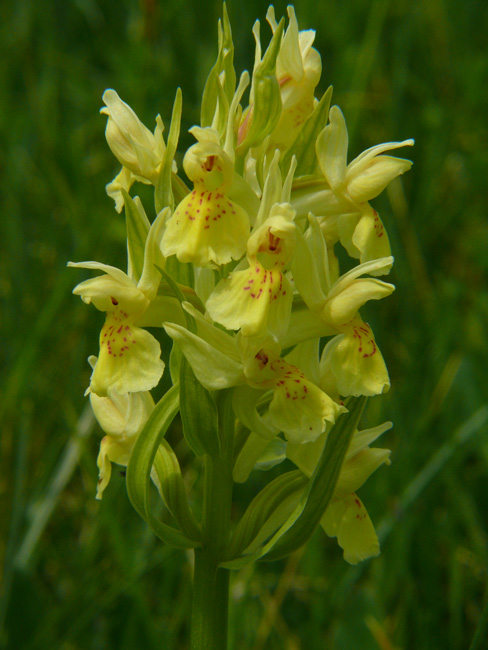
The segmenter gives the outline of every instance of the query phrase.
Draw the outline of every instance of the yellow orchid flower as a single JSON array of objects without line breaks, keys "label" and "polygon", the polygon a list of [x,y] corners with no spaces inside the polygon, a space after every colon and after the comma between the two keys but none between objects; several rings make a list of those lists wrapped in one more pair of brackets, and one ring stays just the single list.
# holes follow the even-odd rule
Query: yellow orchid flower
[{"label": "yellow orchid flower", "polygon": [[156,116],[156,127],[153,133],[141,122],[133,110],[124,102],[120,98],[114,89],[107,89],[104,93],[102,98],[106,106],[102,108],[100,112],[108,116],[106,131],[106,138],[109,146],[115,156],[123,166],[143,182],[155,184],[164,155],[166,149],[163,137],[164,126],[160,116]]},{"label": "yellow orchid flower", "polygon": [[230,198],[227,193],[233,181],[234,171],[233,161],[220,145],[220,137],[218,131],[210,127],[205,128],[195,127],[189,131],[197,138],[198,142],[187,151],[183,163],[186,174],[194,184],[194,190],[182,200],[169,220],[162,241],[162,250],[166,257],[175,254],[180,262],[193,262],[196,266],[209,267],[220,266],[241,257],[245,251],[250,229],[249,217],[244,208]]},{"label": "yellow orchid flower", "polygon": [[160,357],[161,351],[159,342],[142,327],[161,326],[163,320],[174,320],[178,312],[176,299],[157,296],[161,275],[154,264],[162,266],[164,262],[159,246],[167,210],[158,216],[150,228],[145,247],[144,269],[137,283],[124,272],[115,267],[95,262],[68,263],[69,267],[90,269],[102,271],[103,275],[82,282],[75,287],[73,293],[81,296],[85,303],[93,303],[96,308],[106,312],[106,320],[100,334],[100,348],[99,357],[92,374],[89,390],[101,396],[106,396],[112,392],[122,394],[149,390],[157,385],[164,369],[164,364]]},{"label": "yellow orchid flower", "polygon": [[323,351],[320,363],[321,373],[321,386],[332,395],[338,394],[343,396],[358,395],[372,396],[387,392],[390,387],[389,375],[382,355],[376,343],[371,327],[357,316],[342,327],[343,333],[334,337],[328,342]]},{"label": "yellow orchid flower", "polygon": [[[356,432],[352,439],[341,469],[332,499],[321,521],[322,526],[329,537],[337,537],[338,543],[344,552],[344,558],[348,563],[353,564],[378,555],[380,551],[379,542],[373,525],[365,507],[356,492],[376,469],[383,464],[390,464],[390,450],[369,447],[378,437],[392,426],[390,421],[374,428]],[[298,445],[287,444],[287,455],[305,475],[311,476],[319,460],[326,442],[327,433],[314,442]]]},{"label": "yellow orchid flower", "polygon": [[275,204],[268,219],[252,234],[247,243],[247,268],[242,268],[242,263],[225,279],[221,280],[207,301],[206,308],[213,320],[232,330],[240,330],[244,336],[258,336],[268,331],[279,338],[284,335],[288,327],[293,297],[293,290],[284,272],[286,265],[292,257],[295,237],[294,212],[289,204]]},{"label": "yellow orchid flower", "polygon": [[[101,442],[97,463],[99,470],[99,478],[96,498],[100,499],[111,478],[111,463],[127,466],[132,449],[137,437],[144,426],[154,406],[154,402],[149,391],[134,393],[129,393],[122,395],[112,392],[110,397],[102,397],[90,392],[90,401],[95,416],[101,427],[106,434]],[[96,358],[92,357],[90,361],[96,366]]]},{"label": "yellow orchid flower", "polygon": [[146,391],[157,385],[164,369],[164,364],[160,358],[161,350],[158,342],[153,335],[140,327],[148,321],[144,318],[152,301],[126,274],[117,268],[95,262],[84,262],[80,263],[69,263],[70,267],[85,268],[103,271],[104,275],[82,282],[72,291],[88,303],[93,302],[96,308],[107,313],[100,335],[100,348],[98,360],[91,377],[89,390],[101,396],[106,396],[112,392],[121,393]]},{"label": "yellow orchid flower", "polygon": [[382,274],[393,264],[393,257],[388,257],[358,265],[335,280],[328,259],[328,251],[317,221],[312,215],[309,220],[310,225],[304,236],[298,233],[295,257],[292,266],[292,270],[295,286],[310,311],[298,311],[292,315],[291,324],[282,345],[290,346],[310,336],[333,336],[324,349],[321,360],[321,381],[325,391],[334,396],[373,395],[388,391],[390,384],[387,369],[369,325],[363,322],[359,315],[359,310],[367,301],[380,299],[389,295],[394,291],[394,286],[374,278],[363,278],[364,275]]},{"label": "yellow orchid flower", "polygon": [[[412,146],[415,142],[411,139],[400,142],[390,142],[371,147],[347,165],[348,135],[345,120],[341,110],[334,105],[329,111],[329,123],[318,136],[316,143],[316,152],[321,171],[331,190],[335,203],[340,205],[349,204],[349,209],[340,208],[343,214],[338,223],[338,233],[340,240],[350,255],[364,262],[390,255],[390,250],[386,232],[379,216],[367,203],[380,194],[393,179],[409,170],[412,165],[411,161],[383,154],[384,152],[407,146]],[[328,210],[325,203],[316,211],[314,206],[308,206],[310,210],[321,216]]]}]

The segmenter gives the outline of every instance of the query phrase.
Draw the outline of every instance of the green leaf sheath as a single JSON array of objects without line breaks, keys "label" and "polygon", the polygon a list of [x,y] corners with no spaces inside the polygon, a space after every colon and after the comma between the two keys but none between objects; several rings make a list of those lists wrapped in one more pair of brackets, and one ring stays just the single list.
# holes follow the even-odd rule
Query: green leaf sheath
[{"label": "green leaf sheath", "polygon": [[152,467],[161,442],[165,435],[168,428],[179,409],[179,386],[173,386],[160,400],[151,414],[144,428],[138,437],[131,454],[128,465],[126,478],[128,494],[135,509],[148,523],[157,536],[163,541],[173,546],[184,548],[191,548],[199,545],[199,539],[190,538],[175,528],[158,520],[152,512],[150,500],[150,483]]},{"label": "green leaf sheath", "polygon": [[258,538],[265,533],[269,536],[279,528],[290,513],[286,512],[282,519],[279,512],[283,504],[288,501],[291,496],[300,494],[307,485],[307,479],[298,469],[279,476],[261,490],[252,501],[237,525],[227,551],[229,559],[237,558],[241,554]]},{"label": "green leaf sheath", "polygon": [[295,521],[276,542],[273,547],[264,557],[268,560],[274,560],[282,558],[300,547],[308,541],[318,525],[331,500],[350,441],[356,430],[367,400],[367,397],[352,397],[348,403],[348,412],[342,415],[329,433],[326,445],[319,462],[311,478],[307,489],[303,497],[304,503],[303,509]]},{"label": "green leaf sheath", "polygon": [[198,539],[200,531],[194,519],[189,506],[185,487],[178,460],[172,448],[166,440],[162,438],[155,457],[154,465],[162,496],[169,510],[184,533],[191,538]]},{"label": "green leaf sheath", "polygon": [[184,435],[188,444],[197,456],[201,456],[206,453],[212,456],[218,455],[220,447],[218,427],[218,419],[217,408],[212,396],[199,382],[186,358],[182,356],[180,364],[180,389],[181,415]]}]

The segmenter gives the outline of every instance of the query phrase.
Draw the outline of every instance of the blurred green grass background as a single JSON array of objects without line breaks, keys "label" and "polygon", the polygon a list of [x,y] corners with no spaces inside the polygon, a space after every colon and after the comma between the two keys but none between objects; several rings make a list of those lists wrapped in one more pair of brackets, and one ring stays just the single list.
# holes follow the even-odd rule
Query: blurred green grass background
[{"label": "blurred green grass background", "polygon": [[[398,290],[367,316],[390,369],[392,388],[387,396],[370,400],[366,419],[373,424],[391,418],[395,426],[382,443],[393,450],[391,467],[379,470],[360,491],[382,538],[382,556],[353,569],[344,563],[337,544],[318,531],[306,549],[281,562],[260,565],[233,575],[230,632],[232,650],[333,650],[468,649],[477,628],[480,649],[488,647],[488,631],[478,626],[488,591],[488,353],[485,337],[488,325],[488,230],[486,188],[488,175],[488,5],[477,0],[359,0],[355,2],[304,0],[295,2],[300,28],[315,28],[324,67],[320,92],[333,82],[334,100],[344,111],[350,132],[350,156],[380,142],[415,137],[414,168],[374,202],[387,227],[396,261],[391,277]],[[89,378],[88,355],[95,353],[102,316],[70,294],[81,274],[65,267],[67,260],[93,259],[125,267],[125,225],[103,190],[118,168],[104,141],[105,119],[98,115],[103,89],[113,86],[149,127],[159,112],[167,124],[176,88],[181,85],[184,99],[182,149],[192,142],[186,131],[196,121],[203,83],[216,55],[216,25],[221,3],[190,0],[13,0],[2,4],[0,74],[0,387],[0,563],[3,567],[0,608],[1,645],[13,650],[178,649],[187,647],[191,568],[189,555],[160,545],[129,505],[123,478],[116,471],[102,503],[95,502],[99,434],[82,395]],[[250,30],[256,17],[264,21],[266,1],[230,2],[228,8],[233,28],[238,72],[252,66],[254,45]],[[284,15],[286,4],[277,2],[277,15]]]}]

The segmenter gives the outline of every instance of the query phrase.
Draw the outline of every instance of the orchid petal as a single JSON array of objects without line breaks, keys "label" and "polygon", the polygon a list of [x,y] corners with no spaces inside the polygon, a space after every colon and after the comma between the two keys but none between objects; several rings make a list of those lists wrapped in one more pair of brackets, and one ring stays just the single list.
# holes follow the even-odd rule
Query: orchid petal
[{"label": "orchid petal", "polygon": [[338,393],[343,396],[360,395],[370,396],[380,394],[389,390],[390,384],[388,373],[384,360],[376,344],[372,331],[368,324],[357,320],[347,327],[347,332],[331,339],[324,348],[320,364],[322,376],[332,372]]},{"label": "orchid petal", "polygon": [[201,338],[193,334],[184,328],[175,324],[165,323],[163,325],[168,335],[180,346],[183,353],[190,364],[199,382],[208,390],[219,390],[238,385],[245,382],[242,365],[233,360]]},{"label": "orchid petal", "polygon": [[129,392],[137,392],[149,390],[158,384],[164,369],[164,363],[160,358],[161,350],[159,342],[148,332],[134,325],[124,312],[116,311],[108,314],[100,335],[100,354],[90,381],[90,390],[101,396],[105,396],[112,391],[122,394]]},{"label": "orchid petal", "polygon": [[351,564],[355,564],[366,559],[379,555],[380,550],[379,543],[374,527],[364,505],[356,495],[352,494],[345,499],[335,500],[331,503],[320,523],[329,537],[337,537],[338,543],[344,551],[344,559]]},{"label": "orchid petal", "polygon": [[336,192],[340,192],[344,187],[346,175],[346,170],[348,143],[348,136],[347,129],[344,117],[341,111],[337,106],[333,106],[330,110],[329,117],[330,122],[319,135],[316,142],[316,152],[320,167],[323,174],[332,189]]}]

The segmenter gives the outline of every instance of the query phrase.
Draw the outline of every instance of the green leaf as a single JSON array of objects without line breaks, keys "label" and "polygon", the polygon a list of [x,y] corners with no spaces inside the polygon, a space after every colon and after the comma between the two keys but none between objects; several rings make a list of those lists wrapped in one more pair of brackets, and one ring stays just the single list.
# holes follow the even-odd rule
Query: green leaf
[{"label": "green leaf", "polygon": [[179,386],[173,386],[161,399],[152,412],[144,428],[138,437],[131,453],[127,469],[126,479],[128,494],[133,505],[136,510],[161,540],[173,546],[181,548],[194,548],[200,545],[199,540],[191,538],[175,528],[162,522],[153,514],[150,499],[150,488],[151,472],[156,454],[169,426],[179,409]]},{"label": "green leaf", "polygon": [[[214,83],[206,85],[207,95],[211,95],[213,100],[211,105],[215,106],[213,110],[212,120],[208,125],[207,122],[209,116],[206,111],[205,118],[205,126],[211,126],[217,130],[222,137],[226,132],[229,116],[229,102],[226,96],[222,85],[218,76],[211,79]],[[203,123],[203,109],[202,111],[202,125]],[[214,119],[218,116],[218,120]]]},{"label": "green leaf", "polygon": [[[253,500],[237,525],[226,553],[228,558],[252,561],[250,545],[260,536],[262,542],[277,530],[284,522],[294,508],[293,497],[297,500],[300,494],[308,483],[307,479],[300,471],[296,470],[286,473],[276,478],[262,489]],[[248,550],[247,559],[243,554],[246,549]]]},{"label": "green leaf", "polygon": [[282,170],[285,171],[289,168],[292,157],[295,155],[297,159],[297,167],[295,171],[295,177],[315,174],[318,168],[315,144],[318,136],[325,126],[327,122],[332,94],[332,86],[330,86],[303,125],[293,143],[283,156],[280,165]]},{"label": "green leaf", "polygon": [[198,539],[200,535],[200,531],[194,519],[188,503],[186,491],[178,460],[173,450],[167,441],[163,438],[156,453],[154,465],[160,486],[162,496],[169,510],[174,517],[181,530],[192,539]]},{"label": "green leaf", "polygon": [[197,456],[203,456],[206,452],[212,456],[218,456],[220,449],[220,444],[218,428],[218,410],[211,394],[201,384],[197,379],[188,361],[183,356],[181,360],[180,373],[180,410],[183,427],[183,433],[188,444]]},{"label": "green leaf", "polygon": [[122,194],[124,198],[125,213],[126,219],[127,240],[129,267],[129,271],[128,275],[137,283],[142,275],[144,264],[145,243],[150,229],[150,223],[145,213],[141,201],[137,202],[122,188]]},{"label": "green leaf", "polygon": [[160,245],[162,236],[165,228],[165,224],[170,212],[170,208],[164,208],[157,216],[151,225],[146,241],[144,255],[144,265],[138,288],[149,297],[155,297],[158,291],[160,285],[161,275],[160,267],[164,267],[164,259]]},{"label": "green leaf", "polygon": [[300,547],[308,541],[317,527],[331,500],[350,441],[356,430],[367,399],[366,397],[355,397],[350,399],[347,405],[349,410],[340,417],[328,435],[326,445],[319,462],[311,478],[301,504],[297,507],[301,510],[290,527],[285,524],[282,536],[277,533],[272,544],[263,555],[266,560],[274,560],[282,558]]},{"label": "green leaf", "polygon": [[178,87],[173,107],[171,122],[166,149],[155,189],[155,207],[158,214],[166,207],[170,207],[172,212],[174,209],[174,198],[172,188],[172,173],[173,161],[175,156],[179,138],[182,108],[182,92]]},{"label": "green leaf", "polygon": [[252,147],[261,143],[267,135],[271,133],[277,124],[281,115],[282,107],[280,88],[275,73],[277,57],[279,53],[284,25],[284,19],[282,19],[274,33],[271,41],[261,61],[254,70],[252,83],[253,103],[250,108],[252,112],[251,125],[243,142],[236,149],[236,153],[242,157]]},{"label": "green leaf", "polygon": [[262,437],[270,441],[279,433],[279,429],[263,419],[261,415],[258,411],[258,406],[262,410],[265,405],[268,405],[271,400],[271,394],[261,389],[256,389],[245,384],[237,387],[234,393],[234,410],[237,418],[241,421],[244,426],[258,434]]}]

